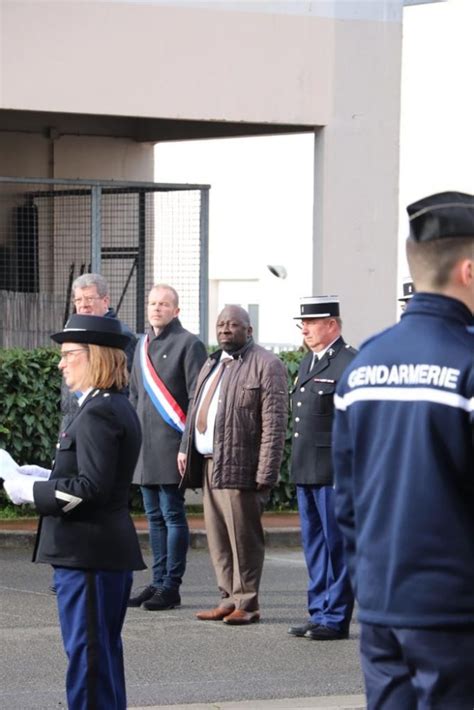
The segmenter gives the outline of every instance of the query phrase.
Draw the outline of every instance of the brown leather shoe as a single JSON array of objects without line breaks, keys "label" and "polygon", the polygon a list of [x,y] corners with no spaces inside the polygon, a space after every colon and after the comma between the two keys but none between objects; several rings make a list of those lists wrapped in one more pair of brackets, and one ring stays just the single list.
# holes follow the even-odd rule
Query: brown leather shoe
[{"label": "brown leather shoe", "polygon": [[244,625],[259,622],[260,618],[260,613],[256,611],[251,612],[239,609],[235,609],[231,614],[227,616],[223,619],[224,623],[231,625]]},{"label": "brown leather shoe", "polygon": [[196,613],[196,617],[201,620],[212,620],[219,621],[230,615],[236,607],[233,606],[219,607],[209,610],[201,611]]}]

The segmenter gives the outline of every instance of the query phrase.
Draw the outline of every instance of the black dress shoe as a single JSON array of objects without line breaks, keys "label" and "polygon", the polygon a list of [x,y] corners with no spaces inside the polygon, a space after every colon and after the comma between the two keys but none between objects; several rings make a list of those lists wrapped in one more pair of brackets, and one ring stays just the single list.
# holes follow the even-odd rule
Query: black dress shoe
[{"label": "black dress shoe", "polygon": [[156,586],[150,585],[143,589],[140,593],[130,597],[127,606],[130,607],[139,607],[146,601],[152,598],[157,590]]},{"label": "black dress shoe", "polygon": [[315,629],[319,628],[319,624],[316,624],[312,622],[308,622],[304,624],[297,626],[290,626],[288,630],[288,634],[297,637],[304,637],[308,631],[311,631]]},{"label": "black dress shoe", "polygon": [[304,637],[313,640],[338,640],[345,639],[349,638],[349,631],[340,631],[330,628],[326,626],[319,625],[312,629],[309,629],[304,635]]},{"label": "black dress shoe", "polygon": [[158,588],[151,598],[143,603],[143,608],[154,611],[155,610],[166,610],[176,608],[181,605],[181,599],[178,591],[164,588]]}]

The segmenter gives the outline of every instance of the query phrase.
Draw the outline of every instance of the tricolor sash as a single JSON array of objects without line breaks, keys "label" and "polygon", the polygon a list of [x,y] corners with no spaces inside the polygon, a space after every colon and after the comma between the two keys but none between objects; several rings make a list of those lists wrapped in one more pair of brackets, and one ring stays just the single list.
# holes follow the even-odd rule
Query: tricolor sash
[{"label": "tricolor sash", "polygon": [[164,421],[170,426],[181,433],[183,433],[186,420],[186,416],[155,370],[148,354],[148,350],[149,336],[146,335],[141,338],[140,345],[140,363],[144,387],[150,398],[155,408]]}]

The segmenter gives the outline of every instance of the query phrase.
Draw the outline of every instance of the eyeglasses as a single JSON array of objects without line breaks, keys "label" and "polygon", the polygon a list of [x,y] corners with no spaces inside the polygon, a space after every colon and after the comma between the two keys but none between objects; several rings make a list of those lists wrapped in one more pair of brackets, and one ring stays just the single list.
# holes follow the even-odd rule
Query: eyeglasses
[{"label": "eyeglasses", "polygon": [[75,306],[79,306],[84,303],[86,305],[90,305],[96,300],[100,300],[104,298],[105,297],[97,296],[90,296],[86,297],[80,297],[72,299],[72,301]]},{"label": "eyeglasses", "polygon": [[76,353],[84,352],[88,352],[88,348],[82,348],[78,349],[73,349],[66,351],[61,351],[60,354],[60,359],[63,360],[69,361],[69,360],[74,358]]}]

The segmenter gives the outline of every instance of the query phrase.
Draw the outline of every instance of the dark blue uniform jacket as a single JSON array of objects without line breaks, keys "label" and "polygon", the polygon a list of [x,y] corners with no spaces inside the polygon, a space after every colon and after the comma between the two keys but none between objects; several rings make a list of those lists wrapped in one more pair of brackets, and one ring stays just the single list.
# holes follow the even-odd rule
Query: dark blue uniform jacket
[{"label": "dark blue uniform jacket", "polygon": [[473,323],[472,313],[459,301],[440,295],[420,293],[414,296],[400,322],[366,343],[344,374],[337,388],[333,446],[336,492],[336,513],[345,537],[352,583],[359,603],[361,621],[395,627],[433,627],[474,624],[474,335],[466,328]]},{"label": "dark blue uniform jacket", "polygon": [[357,351],[345,342],[340,336],[319,361],[310,369],[314,352],[309,352],[302,360],[294,387],[291,393],[292,413],[292,445],[290,478],[292,482],[298,485],[333,485],[333,475],[331,455],[332,428],[334,412],[334,397],[336,385],[346,368],[353,359]]},{"label": "dark blue uniform jacket", "polygon": [[130,516],[128,505],[129,490],[141,443],[141,433],[138,418],[126,395],[117,391],[95,389],[87,397],[69,426],[60,434],[53,469],[49,480],[34,483],[35,505],[41,515],[33,561],[65,567],[92,570],[107,570],[124,571],[145,568],[136,531]]}]

